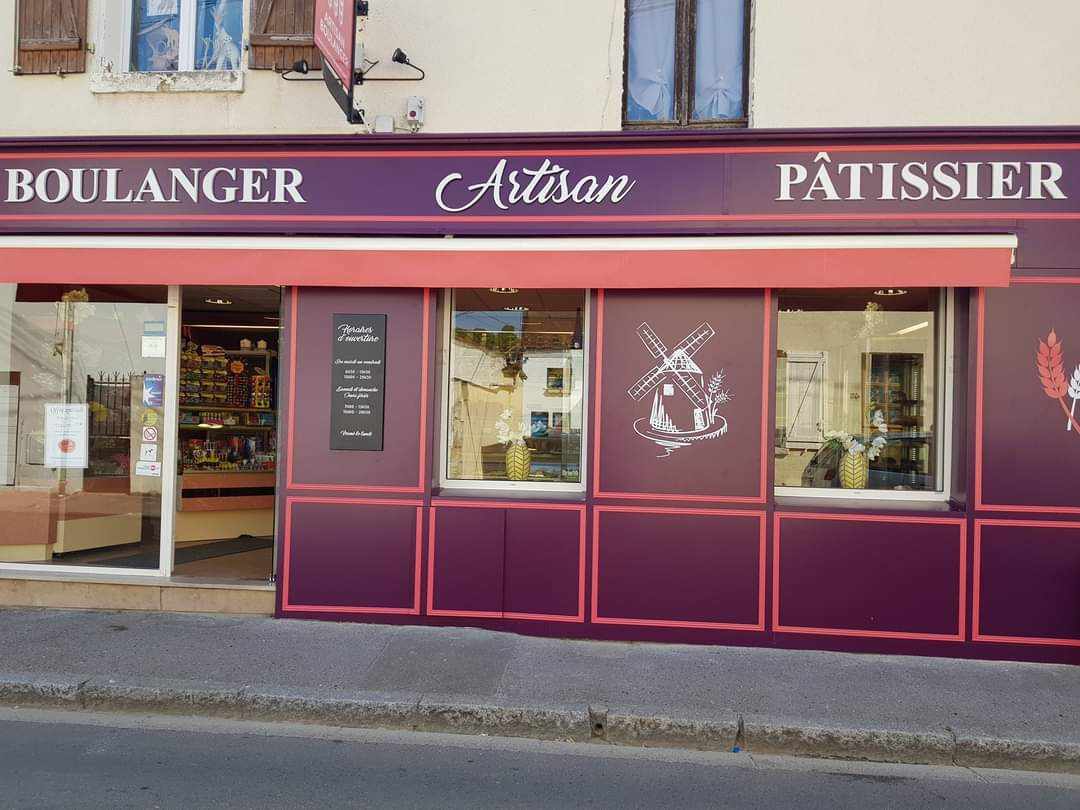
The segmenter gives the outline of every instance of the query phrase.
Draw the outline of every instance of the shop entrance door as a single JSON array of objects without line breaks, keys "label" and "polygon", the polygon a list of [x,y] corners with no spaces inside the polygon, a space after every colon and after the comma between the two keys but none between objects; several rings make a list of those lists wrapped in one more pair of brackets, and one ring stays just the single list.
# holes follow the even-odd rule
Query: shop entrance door
[{"label": "shop entrance door", "polygon": [[787,444],[789,448],[817,449],[823,443],[823,383],[825,367],[825,357],[823,353],[811,354],[790,353],[788,357],[787,404],[788,411],[787,418],[788,431]]},{"label": "shop entrance door", "polygon": [[179,363],[178,454],[176,513],[174,519],[174,576],[266,582],[273,577],[277,442],[277,385],[281,295],[278,287],[187,286],[182,289],[181,339]]}]

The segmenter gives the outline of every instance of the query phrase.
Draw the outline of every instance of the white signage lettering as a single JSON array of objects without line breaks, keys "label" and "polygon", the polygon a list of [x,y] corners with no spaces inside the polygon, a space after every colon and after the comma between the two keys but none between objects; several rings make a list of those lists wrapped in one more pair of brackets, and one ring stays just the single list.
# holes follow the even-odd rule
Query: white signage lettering
[{"label": "white signage lettering", "polygon": [[1068,199],[1058,184],[1063,174],[1061,164],[1050,161],[944,161],[876,162],[834,162],[827,151],[816,154],[810,165],[799,163],[777,163],[778,179],[777,201],[853,201],[871,199],[882,200],[919,201],[929,198],[933,200],[1011,200]]},{"label": "white signage lettering", "polygon": [[[569,170],[545,158],[538,167],[507,170],[508,161],[504,158],[497,163],[485,180],[459,188],[465,177],[457,172],[446,175],[438,184],[435,190],[436,203],[442,210],[452,213],[467,211],[487,197],[499,209],[505,211],[516,205],[561,204],[568,202],[591,204],[600,204],[608,201],[617,204],[628,195],[636,183],[626,175],[608,175],[603,180],[593,174],[574,179]],[[452,190],[454,201],[447,199]]]},{"label": "white signage lettering", "polygon": [[6,168],[6,202],[20,204],[38,201],[53,205],[70,199],[79,204],[99,203],[176,203],[183,202],[220,204],[243,203],[307,203],[301,192],[303,174],[297,168],[239,168],[220,166],[208,168],[169,168],[161,170],[152,168],[134,171],[118,168],[92,167],[64,168],[49,167],[36,171],[24,168]]}]

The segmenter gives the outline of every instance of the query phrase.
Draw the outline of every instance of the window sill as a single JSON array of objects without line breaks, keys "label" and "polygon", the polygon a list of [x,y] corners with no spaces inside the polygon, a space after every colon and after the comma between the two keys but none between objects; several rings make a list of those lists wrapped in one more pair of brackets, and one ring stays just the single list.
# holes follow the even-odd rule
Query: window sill
[{"label": "window sill", "polygon": [[831,496],[827,497],[776,495],[774,500],[777,511],[797,511],[853,513],[876,513],[889,512],[909,514],[914,513],[961,516],[966,513],[965,507],[950,500],[925,500],[886,498],[876,498],[871,495],[844,497]]},{"label": "window sill", "polygon": [[514,502],[519,501],[538,501],[572,503],[583,503],[587,494],[583,491],[519,488],[512,489],[502,488],[483,488],[445,487],[433,489],[432,498],[444,503],[456,500],[468,501],[473,500]]},{"label": "window sill", "polygon": [[103,72],[91,73],[89,83],[91,92],[98,94],[127,93],[212,92],[242,92],[244,88],[244,71],[191,71],[189,72],[129,72],[125,73]]}]

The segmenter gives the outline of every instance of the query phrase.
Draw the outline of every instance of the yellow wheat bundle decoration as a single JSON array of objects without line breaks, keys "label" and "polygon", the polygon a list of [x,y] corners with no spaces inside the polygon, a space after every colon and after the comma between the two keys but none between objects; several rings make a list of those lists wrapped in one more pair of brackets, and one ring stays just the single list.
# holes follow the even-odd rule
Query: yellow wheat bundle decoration
[{"label": "yellow wheat bundle decoration", "polygon": [[527,480],[530,472],[531,462],[531,449],[522,441],[516,441],[509,445],[505,454],[505,463],[506,473],[509,480]]}]

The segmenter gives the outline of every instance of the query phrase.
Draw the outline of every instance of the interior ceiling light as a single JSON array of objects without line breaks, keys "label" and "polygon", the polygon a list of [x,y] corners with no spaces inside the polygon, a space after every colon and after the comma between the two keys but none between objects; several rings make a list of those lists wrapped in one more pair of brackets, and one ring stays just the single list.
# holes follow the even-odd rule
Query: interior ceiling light
[{"label": "interior ceiling light", "polygon": [[205,298],[205,303],[214,305],[225,306],[231,305],[234,303],[231,299],[220,297]]},{"label": "interior ceiling light", "polygon": [[907,294],[908,290],[902,289],[884,288],[886,289],[879,289],[874,291],[874,295],[884,297],[899,296]]},{"label": "interior ceiling light", "polygon": [[503,308],[505,311],[518,312],[527,312],[529,307],[521,306],[507,306]]},{"label": "interior ceiling light", "polygon": [[519,292],[518,288],[506,287],[493,287],[488,289],[490,292],[498,294],[514,294]]},{"label": "interior ceiling light", "polygon": [[920,330],[929,326],[929,321],[925,321],[906,327],[892,333],[893,336],[902,336]]}]

